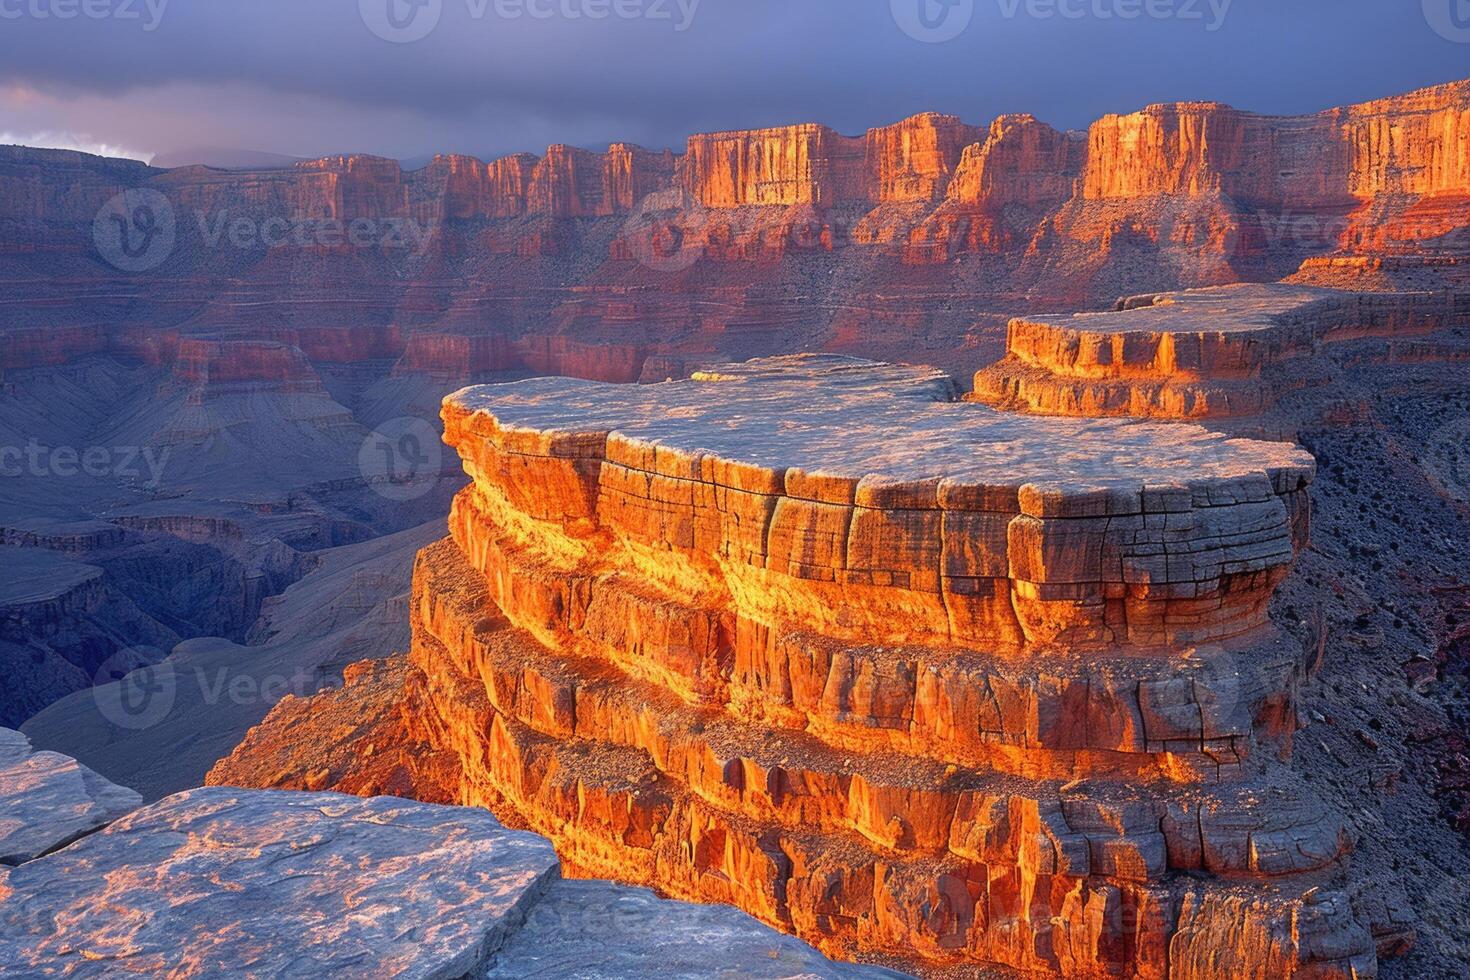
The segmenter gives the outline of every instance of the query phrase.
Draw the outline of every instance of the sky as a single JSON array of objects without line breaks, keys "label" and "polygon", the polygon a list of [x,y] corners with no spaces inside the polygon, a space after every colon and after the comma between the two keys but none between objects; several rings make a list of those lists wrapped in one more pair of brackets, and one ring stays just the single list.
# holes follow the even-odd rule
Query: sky
[{"label": "sky", "polygon": [[951,113],[979,126],[1003,112],[1028,112],[1061,128],[1082,128],[1098,116],[1164,101],[1214,100],[1269,114],[1310,112],[1470,76],[1470,0],[0,0],[0,143],[63,146],[145,159],[199,147],[227,147],[305,157],[356,151],[408,159],[456,151],[488,158],[564,143],[599,149],[616,140],[679,149],[691,133],[816,121],[853,135],[924,110]]}]

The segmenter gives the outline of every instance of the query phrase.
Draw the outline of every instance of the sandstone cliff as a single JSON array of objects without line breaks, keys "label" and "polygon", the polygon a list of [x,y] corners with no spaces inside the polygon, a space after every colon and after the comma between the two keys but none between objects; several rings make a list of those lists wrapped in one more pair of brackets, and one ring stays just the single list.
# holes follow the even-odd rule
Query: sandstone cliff
[{"label": "sandstone cliff", "polygon": [[[417,172],[368,156],[330,157],[274,171],[161,170],[69,153],[9,148],[0,159],[0,221],[11,222],[0,270],[13,300],[0,313],[0,370],[111,352],[171,356],[154,336],[242,327],[300,347],[313,362],[403,357],[414,334],[491,337],[476,355],[449,359],[494,370],[532,370],[637,379],[648,357],[695,361],[812,349],[929,360],[965,372],[999,355],[1005,322],[1014,315],[1106,306],[1122,295],[1285,277],[1307,260],[1349,256],[1463,256],[1470,234],[1470,81],[1296,118],[1258,115],[1213,103],[1173,103],[1100,119],[1085,133],[1062,133],[1025,114],[1004,115],[985,128],[931,112],[850,137],[816,123],[692,136],[680,154],[615,143],[603,152],[566,146],[489,161],[442,155]],[[173,204],[179,242],[156,272],[129,276],[99,261],[90,223],[101,204],[123,189],[158,190]],[[237,247],[210,233],[239,218],[306,225],[301,242]],[[322,223],[354,224],[369,232],[365,247],[317,232]],[[440,341],[428,339],[404,361],[406,369]]]},{"label": "sandstone cliff", "polygon": [[[400,741],[453,757],[457,774],[424,787],[551,835],[574,872],[657,883],[673,895],[735,904],[837,953],[886,956],[920,971],[990,962],[1069,976],[1372,975],[1373,938],[1340,886],[1350,834],[1286,768],[1309,664],[1264,618],[1265,604],[1305,543],[1311,458],[1286,446],[1230,440],[1194,428],[1028,419],[955,403],[941,374],[811,357],[707,369],[685,384],[623,389],[554,379],[466,390],[445,401],[446,431],[473,480],[454,505],[450,539],[423,552],[414,576],[412,672],[398,680]],[[263,767],[285,743],[269,721],[224,772]],[[370,777],[361,761],[329,775],[347,785]]]}]

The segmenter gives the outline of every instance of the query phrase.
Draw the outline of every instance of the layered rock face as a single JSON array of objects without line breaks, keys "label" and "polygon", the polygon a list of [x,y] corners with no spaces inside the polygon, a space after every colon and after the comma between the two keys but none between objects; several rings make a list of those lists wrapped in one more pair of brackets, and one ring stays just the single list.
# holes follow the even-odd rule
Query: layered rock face
[{"label": "layered rock face", "polygon": [[888,957],[922,973],[949,964],[995,963],[1071,976],[1371,976],[1374,943],[1335,885],[1349,841],[1343,827],[1282,766],[1295,730],[1304,655],[1269,626],[1264,606],[1305,542],[1312,458],[1287,446],[1228,439],[1191,427],[1025,418],[960,403],[943,375],[838,358],[777,359],[697,373],[694,381],[625,389],[559,379],[468,389],[445,401],[446,436],[474,481],[455,502],[450,539],[423,552],[415,573],[413,664],[422,677],[406,733],[459,760],[452,796],[549,835],[574,873],[651,883],[677,897],[735,904],[836,954]]},{"label": "layered rock face", "polygon": [[[679,154],[614,143],[603,153],[563,145],[489,161],[442,155],[417,172],[369,155],[329,157],[282,170],[240,172],[191,167],[167,171],[77,154],[10,148],[0,158],[0,220],[10,221],[0,271],[10,298],[1,317],[0,371],[67,362],[98,353],[168,356],[170,342],[227,328],[299,346],[314,363],[409,358],[414,337],[493,337],[490,346],[450,362],[615,380],[637,379],[649,358],[708,362],[815,349],[888,359],[914,357],[968,373],[997,354],[1010,316],[1104,306],[1124,294],[1283,278],[1311,257],[1409,254],[1463,256],[1470,197],[1466,143],[1470,82],[1301,117],[1264,117],[1208,102],[1164,105],[1097,121],[1087,132],[1062,133],[1025,114],[1004,115],[985,127],[929,112],[852,137],[817,124],[693,135]],[[167,261],[145,275],[124,275],[99,260],[91,224],[103,202],[126,189],[158,191],[170,200],[179,240]],[[289,245],[238,247],[224,232],[240,219],[291,232]],[[367,246],[350,245],[342,229],[356,226],[369,236]]]},{"label": "layered rock face", "polygon": [[1389,344],[1386,356],[1393,356],[1394,345],[1432,336],[1448,336],[1454,328],[1470,325],[1470,296],[1452,291],[1359,293],[1295,285],[1241,285],[1125,299],[1114,312],[1070,315],[1047,320],[1017,318],[1010,323],[1006,358],[976,374],[974,399],[1009,409],[1055,415],[1214,418],[1260,415],[1285,393],[1313,381],[1310,362],[1328,345],[1374,338]]},{"label": "layered rock face", "polygon": [[830,207],[852,202],[883,203],[932,203],[943,199],[965,148],[977,140],[980,131],[953,117],[928,112],[888,127],[872,129],[864,138],[847,138],[828,128],[815,124],[692,136],[681,164],[684,188],[692,199],[709,208],[812,205]]}]

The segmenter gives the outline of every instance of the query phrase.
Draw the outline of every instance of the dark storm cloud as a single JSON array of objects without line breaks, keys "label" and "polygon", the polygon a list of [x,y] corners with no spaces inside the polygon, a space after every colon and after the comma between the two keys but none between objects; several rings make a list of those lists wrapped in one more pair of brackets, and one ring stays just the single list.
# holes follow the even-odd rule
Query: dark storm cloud
[{"label": "dark storm cloud", "polygon": [[[1262,111],[1307,111],[1470,75],[1470,46],[1436,31],[1418,0],[538,0],[309,0],[0,0],[0,133],[70,133],[94,141],[158,152],[207,142],[297,154],[360,150],[407,156],[445,149],[490,155],[540,147],[550,140],[597,146],[617,138],[677,147],[689,131],[820,120],[850,133],[926,109],[957,113],[978,124],[1003,111],[1029,111],[1060,126],[1081,126],[1099,114],[1175,99],[1215,99]],[[438,21],[425,38],[405,44],[385,41],[368,26],[413,23],[414,3],[437,3]],[[930,44],[910,36],[945,28],[970,19],[954,40]],[[1431,0],[1455,14],[1466,0]],[[391,2],[399,20],[383,19]]]}]

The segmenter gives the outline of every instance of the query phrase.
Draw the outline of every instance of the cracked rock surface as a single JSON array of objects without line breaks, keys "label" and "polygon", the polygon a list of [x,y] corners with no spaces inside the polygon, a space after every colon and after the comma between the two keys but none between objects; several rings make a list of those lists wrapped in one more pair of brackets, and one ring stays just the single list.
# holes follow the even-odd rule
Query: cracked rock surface
[{"label": "cracked rock surface", "polygon": [[27,862],[87,835],[141,805],[143,799],[132,790],[117,786],[73,759],[53,752],[35,752],[25,735],[8,729],[0,729],[0,866]]},{"label": "cracked rock surface", "polygon": [[458,978],[482,968],[556,873],[557,858],[549,843],[534,835],[506,830],[488,813],[385,799],[364,799],[332,795],[200,789],[136,812],[65,850],[14,869],[0,886],[0,975],[85,977],[117,975],[396,976]]}]

